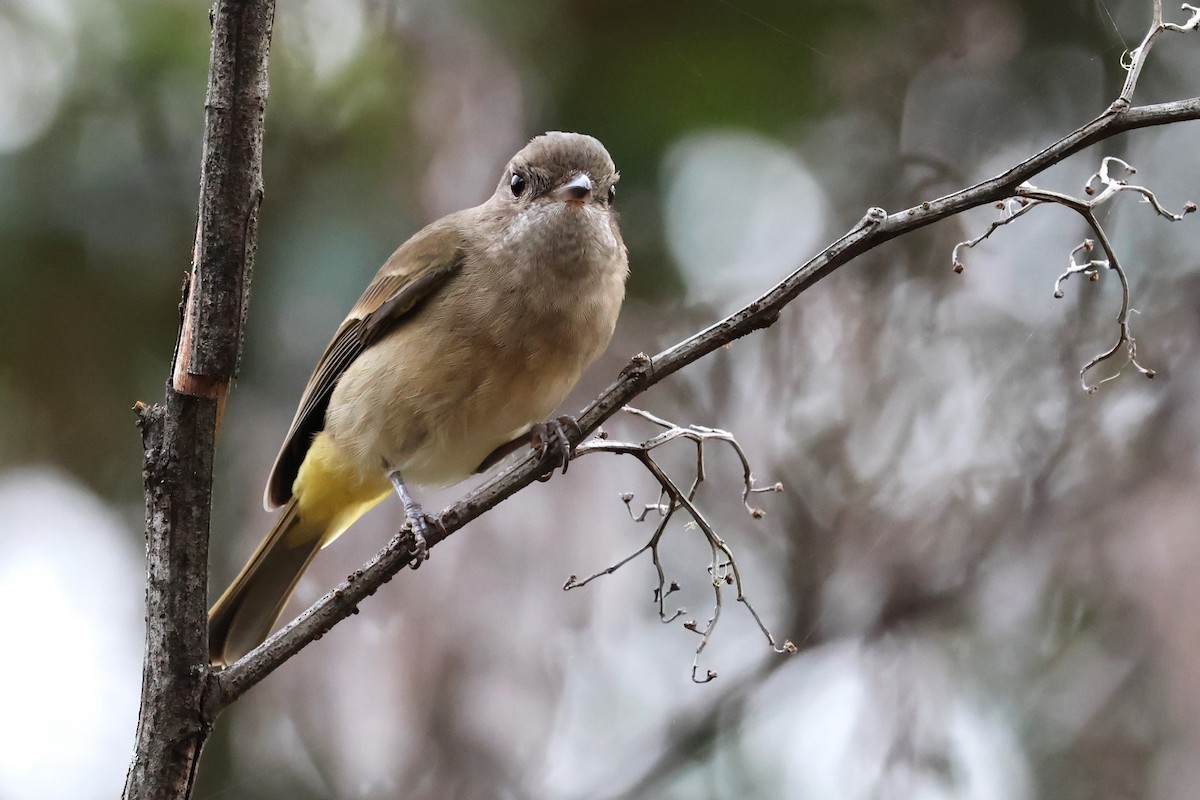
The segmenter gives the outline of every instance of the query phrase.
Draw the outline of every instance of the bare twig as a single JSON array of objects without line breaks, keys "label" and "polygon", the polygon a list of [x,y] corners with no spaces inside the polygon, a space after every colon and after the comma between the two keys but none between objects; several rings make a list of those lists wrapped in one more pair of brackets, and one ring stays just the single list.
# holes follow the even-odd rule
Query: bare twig
[{"label": "bare twig", "polygon": [[1123,65],[1128,73],[1117,102],[1126,106],[1130,105],[1143,67],[1147,61],[1150,51],[1158,37],[1168,31],[1183,33],[1194,31],[1200,27],[1200,9],[1184,2],[1181,6],[1182,10],[1191,12],[1192,16],[1183,24],[1164,23],[1162,4],[1162,0],[1153,0],[1151,25],[1141,44],[1123,57]]},{"label": "bare twig", "polygon": [[1000,217],[992,222],[984,233],[972,239],[957,243],[952,251],[952,267],[955,272],[961,274],[966,267],[962,259],[962,250],[973,248],[990,237],[996,230],[1013,222],[1034,208],[1034,204],[1017,198],[1007,198],[996,203],[996,207],[1001,211]]},{"label": "bare twig", "polygon": [[[632,494],[623,494],[622,498],[635,522],[643,521],[652,510],[661,518],[646,544],[629,556],[581,581],[572,575],[564,586],[565,591],[581,587],[602,575],[611,574],[643,553],[650,551],[658,580],[654,595],[659,607],[659,616],[664,623],[673,621],[686,612],[681,608],[668,615],[664,606],[665,598],[680,588],[673,580],[668,587],[658,548],[668,523],[677,510],[682,509],[702,532],[710,548],[710,561],[707,569],[714,594],[713,613],[702,628],[693,619],[684,623],[685,628],[699,634],[702,639],[696,650],[692,671],[693,681],[706,682],[716,677],[716,673],[708,669],[703,680],[697,679],[700,656],[710,641],[723,605],[722,588],[728,584],[736,587],[736,600],[746,606],[771,647],[777,652],[796,652],[790,640],[779,645],[745,594],[741,575],[732,551],[695,503],[696,496],[706,477],[705,462],[706,444],[717,442],[728,445],[738,457],[743,471],[742,505],[755,520],[763,517],[764,511],[749,504],[749,496],[754,493],[783,491],[779,483],[757,489],[745,451],[733,435],[722,430],[700,426],[681,427],[643,410],[627,406],[623,410],[664,429],[661,433],[639,443],[633,443],[601,439],[584,442],[576,450],[577,456],[600,452],[632,455],[648,470],[660,486],[659,502],[645,506],[640,514],[634,516],[631,505]],[[664,471],[654,458],[654,451],[670,443],[681,439],[693,442],[696,455],[695,476],[686,492]]]},{"label": "bare twig", "polygon": [[[1082,275],[1092,282],[1098,281],[1102,270],[1111,270],[1117,275],[1121,288],[1121,306],[1117,317],[1118,337],[1110,348],[1089,360],[1080,370],[1080,381],[1085,392],[1094,393],[1102,385],[1118,377],[1125,366],[1132,366],[1148,378],[1156,377],[1155,371],[1142,365],[1137,359],[1137,343],[1130,329],[1130,316],[1137,311],[1132,307],[1128,276],[1095,212],[1096,208],[1125,192],[1136,193],[1160,215],[1171,221],[1178,222],[1196,210],[1196,204],[1188,200],[1180,213],[1170,212],[1159,200],[1155,193],[1145,186],[1128,183],[1127,179],[1112,175],[1112,168],[1117,167],[1127,175],[1136,174],[1136,169],[1121,159],[1109,156],[1103,159],[1099,170],[1090,177],[1083,187],[1088,199],[1082,200],[1063,193],[1042,189],[1026,181],[1016,188],[1013,196],[997,203],[1002,215],[980,236],[958,243],[952,251],[952,267],[957,274],[963,272],[962,251],[976,246],[1000,227],[1008,225],[1041,204],[1056,204],[1078,213],[1095,234],[1096,240],[1086,239],[1070,253],[1067,269],[1054,282],[1054,298],[1064,298],[1063,283],[1073,275]],[[1116,356],[1124,350],[1125,360],[1114,373],[1089,385],[1087,378],[1091,370]],[[1105,257],[1101,259],[1089,258],[1098,240]]]},{"label": "bare twig", "polygon": [[[639,353],[607,389],[578,416],[579,429],[570,431],[570,440],[577,445],[641,392],[697,360],[754,331],[771,326],[788,304],[829,274],[882,243],[973,208],[1011,198],[1019,186],[1055,164],[1093,144],[1131,130],[1200,119],[1200,97],[1139,107],[1130,107],[1131,88],[1098,117],[997,176],[944,197],[929,200],[891,215],[875,207],[845,234],[745,307],[652,357]],[[358,605],[408,564],[405,536],[397,535],[365,565],[269,640],[226,669],[214,674],[203,717],[208,720],[292,656],[356,610]],[[439,524],[428,538],[430,547],[536,480],[543,471],[537,457],[529,454],[441,512]],[[1145,59],[1154,41],[1148,38],[1138,50],[1138,59]]]}]

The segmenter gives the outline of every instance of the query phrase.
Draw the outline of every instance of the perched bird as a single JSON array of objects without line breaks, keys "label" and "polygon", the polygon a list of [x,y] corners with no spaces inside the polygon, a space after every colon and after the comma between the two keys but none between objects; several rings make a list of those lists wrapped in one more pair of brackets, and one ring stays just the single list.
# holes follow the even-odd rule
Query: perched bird
[{"label": "perched bird", "polygon": [[386,261],[340,326],[312,373],[269,477],[265,500],[268,508],[284,506],[280,518],[209,613],[210,657],[214,664],[229,664],[265,640],[314,555],[394,490],[402,500],[408,521],[419,538],[426,529],[426,516],[407,488],[412,484],[431,486],[453,484],[489,463],[490,456],[526,436],[557,407],[610,340],[623,298],[628,265],[613,206],[618,175],[609,153],[595,137],[553,131],[532,139],[507,165],[494,194],[481,205],[445,216],[416,233]]}]

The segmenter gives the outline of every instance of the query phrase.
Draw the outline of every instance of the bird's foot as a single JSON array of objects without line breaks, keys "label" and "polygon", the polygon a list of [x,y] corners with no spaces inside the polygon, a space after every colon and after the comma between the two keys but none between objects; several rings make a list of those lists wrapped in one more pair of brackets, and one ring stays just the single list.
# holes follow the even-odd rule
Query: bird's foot
[{"label": "bird's foot", "polygon": [[419,568],[429,557],[428,537],[430,528],[429,527],[431,521],[436,524],[437,520],[424,513],[418,504],[416,515],[411,515],[410,509],[406,509],[406,520],[405,525],[408,529],[408,546],[407,553],[409,557],[408,566],[414,570]]},{"label": "bird's foot", "polygon": [[568,428],[572,428],[578,433],[582,432],[575,418],[569,415],[564,415],[555,419],[535,424],[531,429],[531,445],[538,456],[545,471],[539,480],[544,481],[549,479],[555,470],[561,468],[562,474],[566,473],[575,451],[568,434]]},{"label": "bird's foot", "polygon": [[426,514],[421,506],[409,493],[398,470],[393,469],[386,472],[403,504],[406,519],[405,524],[409,532],[408,564],[412,569],[416,569],[429,558],[428,538],[430,521],[440,525],[438,520]]}]

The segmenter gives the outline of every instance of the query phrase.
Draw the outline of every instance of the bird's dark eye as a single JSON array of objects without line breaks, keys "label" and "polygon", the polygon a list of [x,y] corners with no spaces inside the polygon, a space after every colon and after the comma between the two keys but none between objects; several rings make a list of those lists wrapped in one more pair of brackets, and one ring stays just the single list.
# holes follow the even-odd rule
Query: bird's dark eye
[{"label": "bird's dark eye", "polygon": [[607,195],[607,200],[610,205],[614,203],[616,194],[616,189],[615,184],[609,187]]},{"label": "bird's dark eye", "polygon": [[511,190],[514,197],[519,197],[524,191],[526,187],[526,180],[521,175],[514,173],[511,178],[510,183]]}]

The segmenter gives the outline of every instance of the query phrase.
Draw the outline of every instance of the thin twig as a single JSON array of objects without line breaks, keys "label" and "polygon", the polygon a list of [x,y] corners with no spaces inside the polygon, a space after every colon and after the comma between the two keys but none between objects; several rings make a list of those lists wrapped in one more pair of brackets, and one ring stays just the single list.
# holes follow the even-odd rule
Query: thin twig
[{"label": "thin twig", "polygon": [[[1120,158],[1110,156],[1102,159],[1101,167],[1085,182],[1083,192],[1089,199],[1079,199],[1063,193],[1040,188],[1027,181],[1017,187],[1013,196],[997,203],[1002,215],[980,236],[958,243],[952,250],[952,267],[956,273],[963,273],[962,250],[973,248],[1001,227],[1007,225],[1040,205],[1051,204],[1062,206],[1080,214],[1097,239],[1086,239],[1070,252],[1067,269],[1054,282],[1054,298],[1064,298],[1063,283],[1073,276],[1082,275],[1092,282],[1098,281],[1102,270],[1111,270],[1117,275],[1121,289],[1121,306],[1117,317],[1118,335],[1111,347],[1088,361],[1079,372],[1081,387],[1090,394],[1096,392],[1100,386],[1118,377],[1125,366],[1131,366],[1150,379],[1157,373],[1138,362],[1136,341],[1130,329],[1130,316],[1137,311],[1132,307],[1128,275],[1095,212],[1096,208],[1125,192],[1135,193],[1162,217],[1177,223],[1196,210],[1196,204],[1188,200],[1180,213],[1170,212],[1149,187],[1130,183],[1123,177],[1113,176],[1112,169],[1117,166],[1126,175],[1136,174],[1136,169]],[[1087,378],[1090,371],[1123,351],[1127,357],[1114,373],[1089,385]],[[1103,259],[1089,258],[1098,240],[1104,255]]]},{"label": "thin twig", "polygon": [[1182,10],[1191,12],[1192,16],[1184,23],[1180,24],[1165,23],[1163,17],[1162,0],[1152,0],[1152,18],[1151,25],[1141,44],[1127,54],[1123,61],[1123,65],[1127,71],[1127,77],[1117,102],[1127,106],[1132,102],[1132,98],[1143,67],[1156,40],[1163,33],[1169,31],[1183,33],[1194,31],[1200,27],[1200,8],[1186,3],[1181,5]]},{"label": "thin twig", "polygon": [[[748,457],[736,438],[728,431],[696,425],[682,427],[641,409],[625,406],[625,411],[664,429],[661,433],[637,443],[598,439],[582,443],[576,450],[577,456],[600,452],[631,455],[655,478],[660,488],[659,503],[646,505],[641,514],[634,516],[631,505],[633,495],[626,493],[621,496],[635,522],[643,521],[652,509],[662,517],[647,543],[632,554],[581,581],[572,576],[563,587],[567,590],[581,587],[600,576],[611,574],[649,550],[659,579],[654,594],[659,606],[660,620],[670,623],[686,612],[682,608],[668,615],[663,605],[666,597],[678,589],[678,583],[672,582],[668,588],[660,557],[659,548],[668,523],[676,511],[682,509],[703,534],[710,548],[710,559],[707,569],[714,595],[713,612],[702,628],[692,619],[684,623],[684,628],[700,635],[702,640],[696,649],[692,670],[692,679],[702,684],[717,677],[716,671],[706,670],[703,680],[698,678],[700,657],[710,641],[723,607],[723,587],[732,584],[736,589],[736,600],[746,607],[773,650],[779,653],[796,652],[790,640],[779,644],[745,594],[742,577],[733,552],[695,502],[699,488],[706,478],[705,461],[706,445],[715,442],[727,445],[735,452],[743,468],[742,504],[747,512],[757,520],[765,514],[761,509],[750,506],[748,499],[752,493],[782,491],[782,485],[777,483],[765,488],[756,488]],[[681,439],[693,443],[696,455],[695,475],[686,491],[658,465],[653,454],[659,448]]]}]

